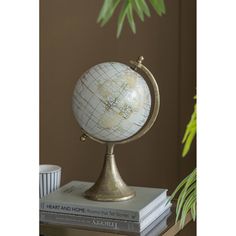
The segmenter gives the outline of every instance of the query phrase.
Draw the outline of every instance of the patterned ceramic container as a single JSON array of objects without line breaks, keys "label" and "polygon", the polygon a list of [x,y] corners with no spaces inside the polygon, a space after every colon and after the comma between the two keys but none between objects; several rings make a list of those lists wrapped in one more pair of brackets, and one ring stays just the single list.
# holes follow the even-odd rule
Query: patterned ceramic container
[{"label": "patterned ceramic container", "polygon": [[43,164],[45,165],[40,165],[39,176],[39,194],[40,198],[54,191],[60,187],[61,177],[61,167],[56,165],[49,165]]}]

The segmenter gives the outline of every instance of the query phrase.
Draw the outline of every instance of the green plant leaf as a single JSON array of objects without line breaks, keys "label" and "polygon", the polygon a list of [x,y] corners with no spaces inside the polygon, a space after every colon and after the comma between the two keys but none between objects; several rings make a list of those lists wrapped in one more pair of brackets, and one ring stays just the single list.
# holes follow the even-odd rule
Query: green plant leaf
[{"label": "green plant leaf", "polygon": [[188,212],[186,208],[187,208],[189,201],[192,199],[193,195],[189,195],[187,199],[185,201],[182,208],[182,212],[180,222],[180,227],[183,228],[186,218]]},{"label": "green plant leaf", "polygon": [[192,204],[191,209],[191,214],[194,222],[196,219],[196,201]]},{"label": "green plant leaf", "polygon": [[186,200],[182,210],[180,225],[181,228],[183,228],[185,223],[186,217],[188,213],[191,209],[191,208],[196,200],[196,191],[193,191],[192,194],[190,194]]},{"label": "green plant leaf", "polygon": [[175,196],[180,189],[185,185],[187,181],[189,176],[186,176],[180,183],[176,188],[174,192],[172,193],[170,198],[169,201],[171,201]]},{"label": "green plant leaf", "polygon": [[185,185],[178,198],[176,209],[176,222],[178,221],[181,211],[183,205],[186,197],[187,196],[186,194],[188,189],[196,180],[196,170],[197,169],[193,170],[193,172],[189,174]]},{"label": "green plant leaf", "polygon": [[192,195],[192,193],[196,188],[196,182],[194,177],[193,183],[189,186],[191,187],[187,188],[185,198],[187,198],[191,193]]},{"label": "green plant leaf", "polygon": [[193,218],[195,221],[196,213],[196,169],[194,169],[188,176],[183,179],[171,196],[171,200],[178,193],[176,192],[180,192],[178,198],[176,208],[176,222],[180,219],[180,227],[183,228],[185,223],[186,217],[189,211],[190,211]]},{"label": "green plant leaf", "polygon": [[[190,174],[183,180],[181,182],[176,188],[172,195],[171,194],[171,199],[173,199],[175,195],[179,192],[180,192],[178,198],[176,208],[176,222],[180,219],[180,228],[183,228],[185,224],[186,219],[188,212],[190,212],[194,221],[196,218],[196,167],[191,174]],[[194,108],[194,110],[191,116],[191,118],[188,124],[187,124],[184,136],[182,140],[184,147],[182,152],[182,156],[185,157],[189,151],[193,140],[196,135],[197,118],[196,105],[195,103]],[[196,99],[196,96],[193,98]]]},{"label": "green plant leaf", "polygon": [[142,21],[144,21],[144,15],[139,3],[139,0],[133,0],[132,3],[134,9],[141,20]]},{"label": "green plant leaf", "polygon": [[189,151],[193,140],[196,134],[196,129],[192,129],[188,136],[188,138],[187,138],[182,152],[182,156],[185,157]]},{"label": "green plant leaf", "polygon": [[183,143],[185,142],[188,136],[191,131],[191,130],[195,129],[196,131],[196,103],[194,106],[194,110],[191,116],[191,120],[189,122],[186,127],[186,129],[182,142]]},{"label": "green plant leaf", "polygon": [[[131,29],[133,33],[136,33],[136,29],[134,17],[133,12],[135,11],[140,19],[144,22],[145,15],[149,17],[151,16],[151,14],[148,6],[146,2],[146,0],[123,0],[123,6],[120,12],[118,17],[117,28],[117,38],[120,36],[126,16],[127,16],[128,21]],[[104,0],[104,1],[98,16],[97,21],[102,26],[103,26],[110,20],[118,6],[121,1],[122,0]],[[165,13],[165,7],[164,0],[150,0],[151,4],[157,13],[160,16]],[[126,9],[127,5],[130,5],[128,10]],[[123,7],[126,6],[125,8]]]},{"label": "green plant leaf", "polygon": [[182,142],[184,145],[184,147],[182,153],[182,157],[185,157],[189,151],[193,140],[196,135],[197,124],[196,123],[197,118],[196,107],[196,103],[194,106],[194,110],[191,116],[191,118],[188,124],[187,125],[184,136],[182,140]]},{"label": "green plant leaf", "polygon": [[105,16],[109,10],[113,3],[113,1],[111,0],[104,0],[104,2],[99,14],[97,21],[99,23]]},{"label": "green plant leaf", "polygon": [[153,7],[160,17],[161,16],[164,14],[165,14],[165,7],[164,0],[150,0],[151,3]]},{"label": "green plant leaf", "polygon": [[130,27],[131,28],[133,33],[136,33],[136,28],[133,16],[133,11],[132,6],[130,3],[129,6],[127,16]]},{"label": "green plant leaf", "polygon": [[119,16],[118,19],[117,35],[117,39],[119,37],[122,29],[125,18],[126,15],[129,9],[130,1],[126,1],[122,8]]},{"label": "green plant leaf", "polygon": [[147,4],[146,4],[145,0],[139,0],[140,6],[143,11],[146,15],[146,16],[150,17],[151,16],[150,11]]},{"label": "green plant leaf", "polygon": [[111,0],[109,1],[113,2],[108,9],[106,13],[103,17],[102,19],[101,26],[103,26],[109,21],[118,5],[120,2],[120,0]]}]

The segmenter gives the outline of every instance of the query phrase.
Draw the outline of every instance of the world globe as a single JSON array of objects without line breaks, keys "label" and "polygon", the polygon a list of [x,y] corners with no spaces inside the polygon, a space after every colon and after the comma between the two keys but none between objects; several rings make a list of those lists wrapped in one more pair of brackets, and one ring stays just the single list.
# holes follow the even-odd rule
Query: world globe
[{"label": "world globe", "polygon": [[97,64],[84,73],[78,80],[74,90],[72,106],[75,117],[82,129],[89,135],[103,142],[118,142],[129,138],[138,132],[143,127],[149,116],[151,105],[151,96],[149,88],[146,82],[142,76],[128,66],[124,64],[116,62],[107,62],[105,63]]},{"label": "world globe", "polygon": [[[158,85],[154,77],[147,67],[142,64],[144,59],[141,55],[137,61],[130,61],[132,68],[124,64],[117,62],[106,62],[93,66],[80,77],[77,82],[73,93],[72,106],[75,117],[79,124],[83,133],[80,139],[83,143],[88,137],[98,142],[106,144],[106,149],[103,166],[99,176],[93,185],[83,193],[85,198],[97,201],[124,201],[135,197],[135,192],[133,188],[128,187],[121,177],[116,165],[114,149],[117,144],[122,144],[139,139],[151,129],[158,115],[160,104],[160,97]],[[136,72],[139,68],[150,82],[153,94],[151,102],[151,94],[148,85],[142,76]],[[150,111],[152,106],[152,112]]]}]

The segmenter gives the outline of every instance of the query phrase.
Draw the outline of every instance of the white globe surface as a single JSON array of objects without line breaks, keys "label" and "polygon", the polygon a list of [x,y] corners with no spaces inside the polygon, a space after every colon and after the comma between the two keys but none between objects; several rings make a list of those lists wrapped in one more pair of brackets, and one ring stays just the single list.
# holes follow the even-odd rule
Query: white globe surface
[{"label": "white globe surface", "polygon": [[83,130],[91,136],[102,141],[119,141],[124,140],[132,136],[142,128],[149,116],[151,105],[151,98],[150,91],[146,82],[141,75],[136,72],[126,65],[116,62],[107,62],[96,65],[91,68],[80,77],[76,85],[74,90],[72,107],[76,119]]}]

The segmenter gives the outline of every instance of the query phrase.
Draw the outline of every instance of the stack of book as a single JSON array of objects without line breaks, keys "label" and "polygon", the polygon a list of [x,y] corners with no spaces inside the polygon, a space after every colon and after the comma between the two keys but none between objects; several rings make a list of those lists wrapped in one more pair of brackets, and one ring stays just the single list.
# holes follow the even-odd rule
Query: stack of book
[{"label": "stack of book", "polygon": [[44,224],[57,224],[72,227],[78,227],[102,230],[125,232],[132,232],[137,233],[150,231],[158,226],[162,228],[167,225],[165,219],[170,213],[171,203],[168,203],[167,190],[163,189],[142,187],[132,187],[136,192],[136,196],[130,200],[118,202],[104,202],[94,201],[87,199],[83,196],[84,191],[91,187],[93,183],[78,181],[72,181],[59,189],[40,199],[40,222]]}]

